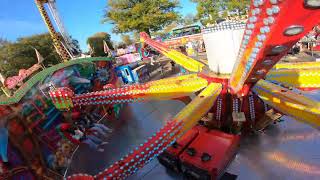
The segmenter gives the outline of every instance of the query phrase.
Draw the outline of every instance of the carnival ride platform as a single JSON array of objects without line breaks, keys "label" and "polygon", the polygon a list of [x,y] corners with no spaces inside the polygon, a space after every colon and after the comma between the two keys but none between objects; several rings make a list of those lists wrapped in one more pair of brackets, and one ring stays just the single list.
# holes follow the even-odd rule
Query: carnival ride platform
[{"label": "carnival ride platform", "polygon": [[[270,126],[266,130],[255,135],[246,137],[242,140],[239,151],[235,158],[226,171],[227,172],[238,176],[237,180],[272,179],[318,179],[320,172],[320,153],[318,148],[320,144],[320,131],[310,126],[296,121],[288,117],[283,117],[281,122]],[[127,104],[122,110],[120,119],[103,121],[108,125],[112,124],[113,132],[109,138],[109,143],[104,147],[105,152],[101,153],[92,151],[87,147],[81,146],[75,154],[73,158],[67,175],[78,173],[96,174],[103,169],[122,157],[129,151],[143,142],[151,134],[152,134],[162,127],[166,120],[173,116],[184,107],[183,103],[176,101],[153,101],[146,103]],[[174,179],[184,179],[181,175],[167,169],[163,166],[155,159],[135,174],[128,179],[132,180],[141,179],[165,180]],[[320,92],[312,92],[307,95],[319,99]]]},{"label": "carnival ride platform", "polygon": [[[252,136],[247,136],[242,139],[239,151],[235,158],[227,169],[226,172],[236,175],[240,180],[261,179],[316,179],[320,176],[320,153],[318,147],[320,144],[320,131],[310,126],[296,121],[288,117],[284,116],[281,122],[271,125],[263,132],[259,132]],[[71,163],[66,174],[67,176],[78,173],[96,174],[115,162],[122,157],[128,152],[143,143],[147,138],[158,130],[185,106],[182,102],[170,100],[171,101],[152,101],[144,103],[139,103],[127,104],[121,111],[120,119],[113,119],[103,120],[102,122],[114,130],[106,140],[110,143],[104,146],[105,152],[96,152],[85,146],[80,146],[74,155]],[[155,159],[135,174],[128,178],[132,180],[139,179],[151,179],[155,180],[170,179],[184,179],[181,175],[165,168]],[[305,95],[319,101],[320,91],[305,92]]]}]

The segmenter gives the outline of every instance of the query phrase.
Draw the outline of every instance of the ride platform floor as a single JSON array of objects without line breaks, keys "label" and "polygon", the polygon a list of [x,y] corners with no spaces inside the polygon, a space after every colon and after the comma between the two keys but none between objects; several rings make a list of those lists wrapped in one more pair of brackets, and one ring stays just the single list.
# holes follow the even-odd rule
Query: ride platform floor
[{"label": "ride platform floor", "polygon": [[[320,131],[287,117],[282,117],[284,121],[270,126],[263,132],[262,132],[242,138],[241,146],[235,158],[226,170],[226,172],[236,175],[238,180],[270,180],[298,180],[302,179],[315,180],[320,178]],[[102,122],[114,130],[106,140],[110,143],[104,146],[105,152],[97,152],[85,146],[80,146],[74,155],[71,163],[66,174],[71,175],[75,173],[85,173],[93,175],[103,170],[137,146],[154,133],[168,120],[181,110],[185,105],[177,101],[154,101],[146,103],[127,104],[121,111],[120,119],[106,120]],[[183,179],[182,176],[166,169],[155,159],[154,160],[128,179],[133,180],[150,180],[166,180]],[[309,96],[320,101],[319,91],[312,93],[308,93]]]},{"label": "ride platform floor", "polygon": [[[320,131],[306,125],[286,117],[283,122],[270,126],[265,132],[243,138],[241,144],[239,151],[235,158],[228,168],[227,172],[237,175],[239,180],[274,179],[286,179],[290,180],[297,179],[319,179],[320,175]],[[119,159],[132,149],[140,144],[162,126],[165,120],[167,120],[185,106],[182,103],[174,101],[139,103],[126,105],[122,110],[120,119],[105,121],[105,124],[113,128],[113,133],[107,138],[108,144],[104,146],[105,152],[102,153],[94,151],[85,146],[81,146],[75,154],[69,169],[68,174],[81,173],[95,174],[107,167],[115,161]],[[136,174],[130,177],[131,180],[140,179],[166,180],[173,179],[183,179],[182,176],[167,170],[155,159]]]}]

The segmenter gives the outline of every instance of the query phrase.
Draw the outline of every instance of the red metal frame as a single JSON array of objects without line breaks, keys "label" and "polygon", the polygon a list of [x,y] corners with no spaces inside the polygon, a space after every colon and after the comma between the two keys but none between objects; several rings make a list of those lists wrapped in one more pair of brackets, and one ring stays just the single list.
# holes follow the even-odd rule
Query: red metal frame
[{"label": "red metal frame", "polygon": [[[263,2],[259,5],[256,6],[252,5],[250,13],[249,22],[248,21],[244,37],[251,37],[248,41],[248,45],[245,45],[245,39],[243,39],[242,48],[243,53],[240,57],[238,66],[235,67],[230,81],[231,87],[235,92],[239,92],[240,89],[235,87],[234,83],[238,82],[241,86],[244,84],[257,82],[259,79],[264,78],[267,73],[272,67],[275,64],[284,56],[297,41],[310,31],[319,21],[320,11],[315,8],[307,8],[302,0],[291,0],[289,1],[275,1],[275,4],[268,1]],[[303,31],[295,35],[285,35],[285,31],[294,26],[299,26],[303,27]],[[247,74],[243,69],[239,69],[241,65],[245,65],[248,70]],[[243,76],[244,80],[243,84],[235,79],[242,78],[238,76]],[[252,66],[247,62],[252,58]],[[256,11],[257,8],[260,12],[258,15]],[[250,28],[254,25],[254,29]],[[284,49],[280,49],[282,45]],[[274,52],[278,50],[278,53]]]}]

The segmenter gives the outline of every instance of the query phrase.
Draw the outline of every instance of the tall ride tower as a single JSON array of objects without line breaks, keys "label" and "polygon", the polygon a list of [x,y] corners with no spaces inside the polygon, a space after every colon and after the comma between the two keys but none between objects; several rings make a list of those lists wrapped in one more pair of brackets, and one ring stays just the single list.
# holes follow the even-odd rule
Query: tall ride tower
[{"label": "tall ride tower", "polygon": [[45,3],[49,3],[49,0],[35,0],[35,2],[42,17],[48,29],[53,41],[53,43],[58,53],[62,59],[63,61],[67,61],[71,59],[72,57],[72,55],[68,49],[65,44],[63,44],[61,37],[56,31],[54,28],[52,23],[46,10],[44,6]]}]

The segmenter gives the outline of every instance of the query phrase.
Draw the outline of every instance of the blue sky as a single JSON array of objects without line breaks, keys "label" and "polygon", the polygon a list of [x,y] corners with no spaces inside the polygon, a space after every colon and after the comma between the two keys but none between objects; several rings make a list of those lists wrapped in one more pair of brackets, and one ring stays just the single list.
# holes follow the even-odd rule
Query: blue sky
[{"label": "blue sky", "polygon": [[[111,33],[112,29],[112,24],[102,24],[100,23],[107,0],[57,0],[57,4],[60,16],[69,34],[80,42],[81,49],[85,50],[87,49],[86,42],[87,37],[97,32],[105,31],[106,32]],[[47,28],[43,22],[41,17],[33,0],[0,0],[0,37],[13,41],[20,37],[47,32]],[[179,0],[182,8],[178,9],[184,16],[189,13],[196,14],[196,5],[188,0]],[[119,35],[111,34],[114,41],[119,41],[120,39]]]}]

